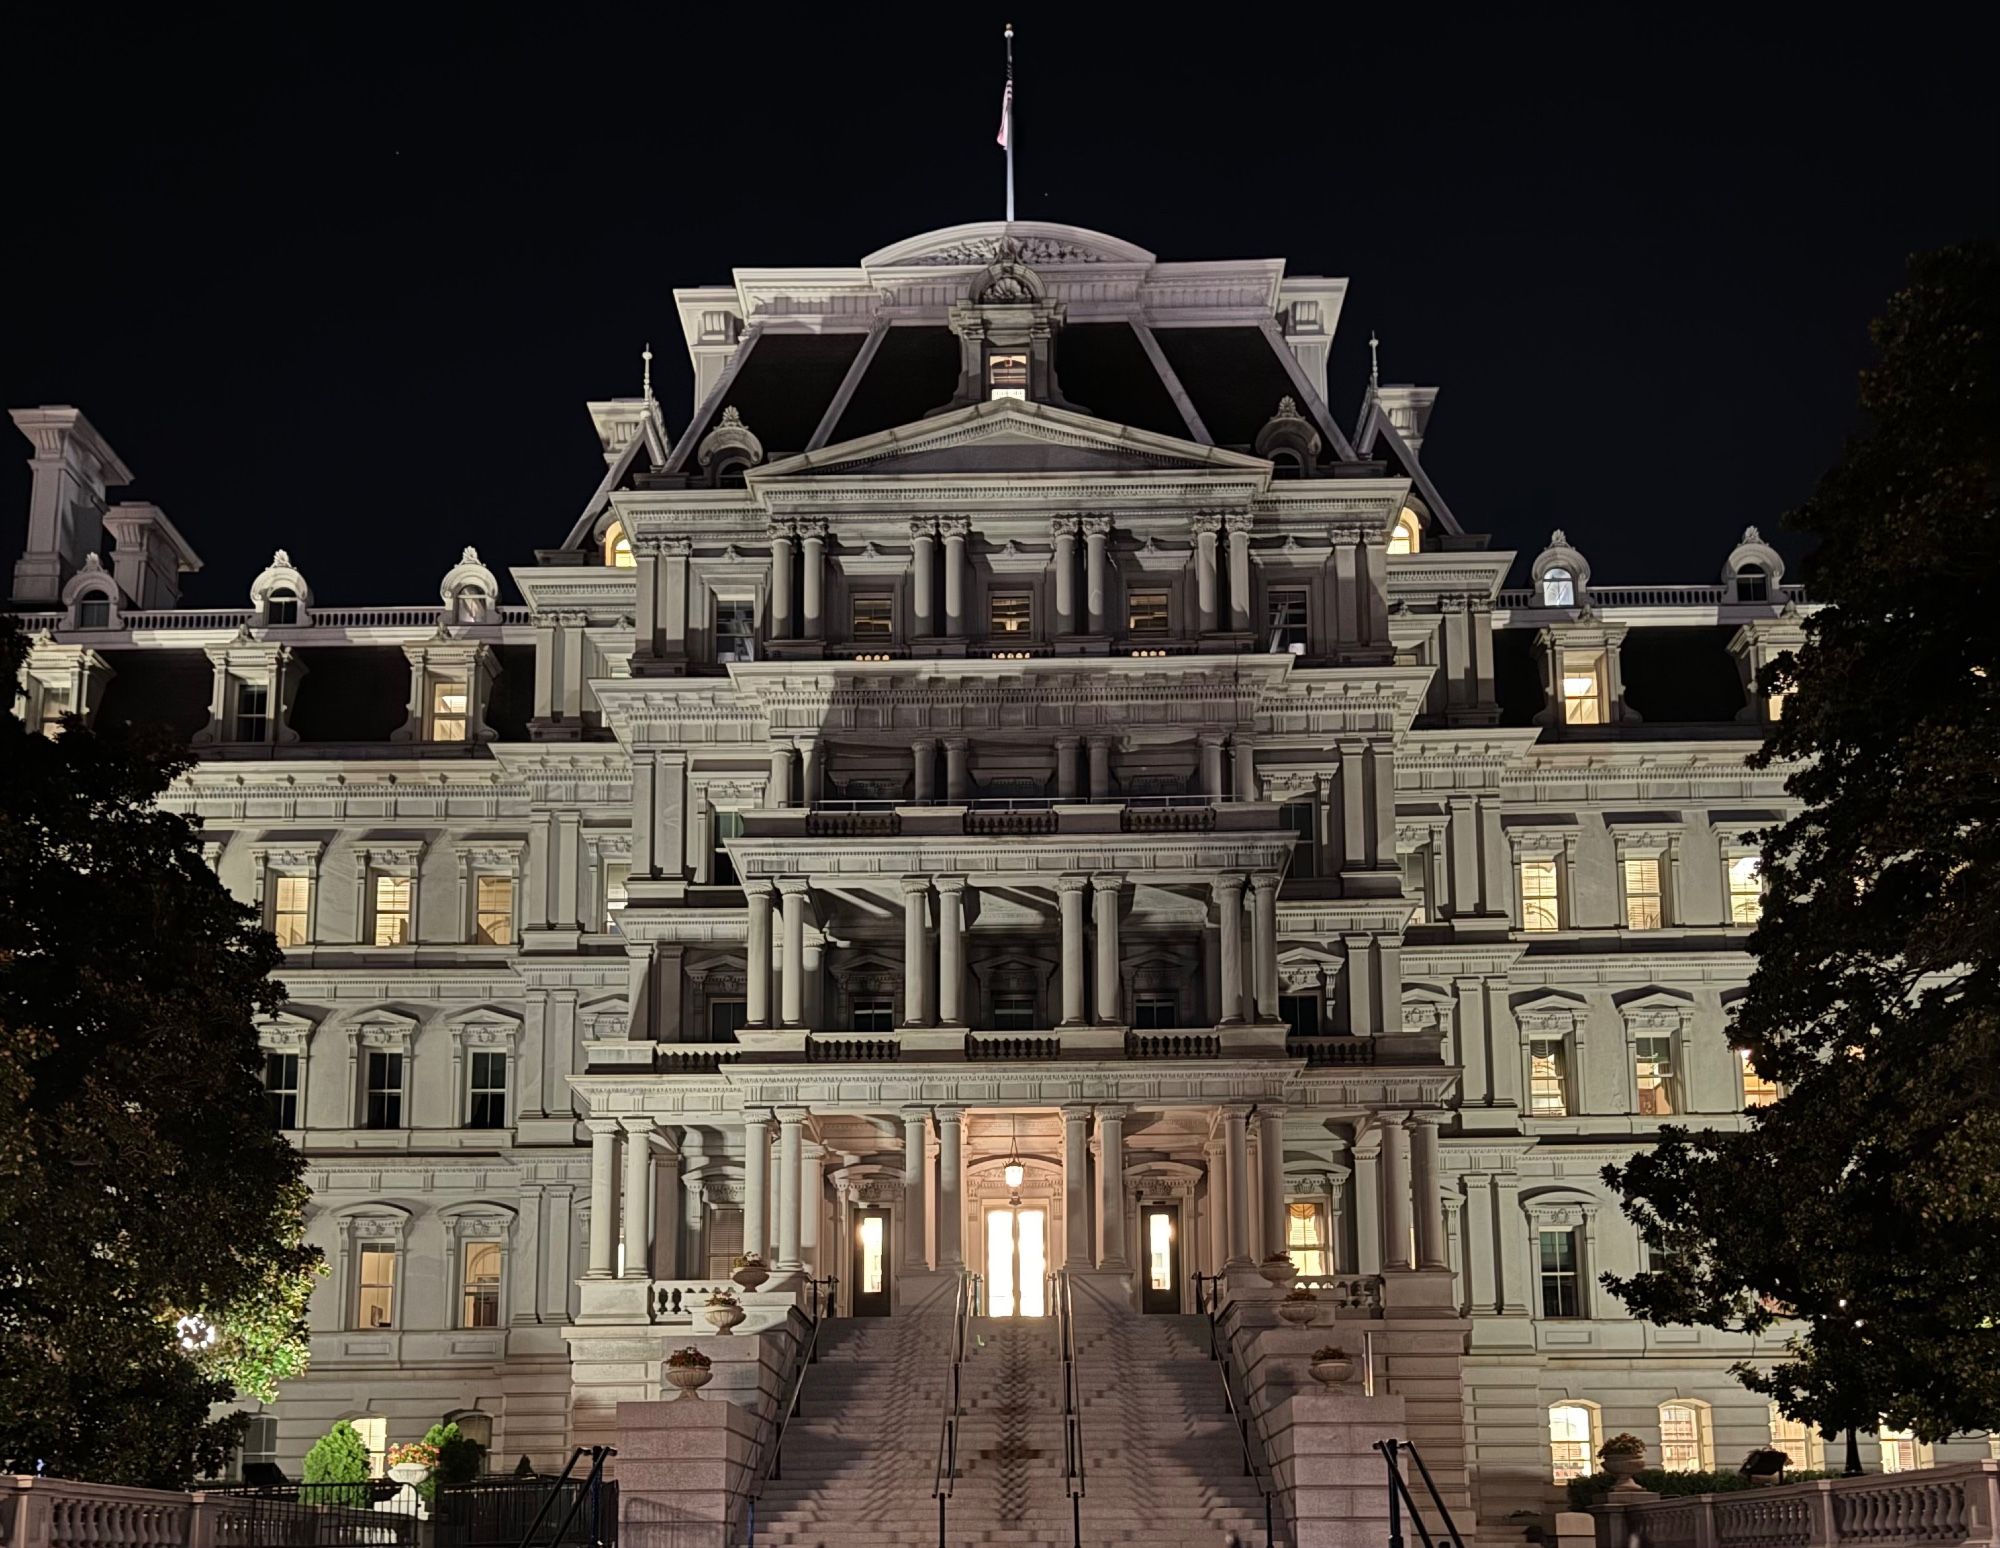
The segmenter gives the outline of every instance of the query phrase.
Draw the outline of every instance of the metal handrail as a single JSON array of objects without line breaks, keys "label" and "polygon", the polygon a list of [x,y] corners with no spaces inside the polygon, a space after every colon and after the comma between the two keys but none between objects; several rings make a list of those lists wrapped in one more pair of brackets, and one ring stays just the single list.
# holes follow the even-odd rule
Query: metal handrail
[{"label": "metal handrail", "polygon": [[826,1313],[830,1315],[833,1303],[833,1289],[839,1281],[833,1276],[807,1280],[810,1290],[809,1335],[794,1361],[790,1384],[791,1395],[777,1418],[771,1442],[757,1475],[745,1490],[746,1545],[755,1545],[756,1506],[766,1484],[773,1479],[781,1478],[782,1445],[789,1423],[802,1409],[802,1398],[807,1368],[817,1362],[817,1342],[823,1320],[820,1286],[828,1286]]},{"label": "metal handrail", "polygon": [[1402,1548],[1401,1512],[1406,1508],[1412,1525],[1425,1548],[1437,1548],[1419,1506],[1398,1464],[1400,1454],[1406,1452],[1416,1464],[1427,1492],[1441,1519],[1444,1530],[1454,1548],[1464,1548],[1461,1536],[1415,1445],[1391,1438],[1374,1443],[1374,1448],[1384,1456],[1388,1476],[1389,1548]]},{"label": "metal handrail", "polygon": [[1250,1476],[1262,1499],[1265,1522],[1265,1548],[1271,1548],[1275,1541],[1273,1523],[1273,1487],[1259,1464],[1251,1438],[1251,1420],[1245,1408],[1238,1403],[1231,1375],[1231,1363],[1219,1334],[1221,1275],[1206,1276],[1196,1273],[1195,1278],[1197,1304],[1202,1300],[1202,1280],[1212,1281],[1206,1310],[1209,1326],[1211,1359],[1217,1364],[1227,1410],[1237,1427],[1246,1476]]},{"label": "metal handrail", "polygon": [[[592,1466],[583,1487],[578,1490],[550,1540],[552,1544],[561,1544],[586,1499],[590,1502],[590,1526],[588,1540],[592,1548],[604,1544],[602,1494],[604,1463],[618,1454],[615,1447],[598,1445],[588,1448]],[[585,1448],[578,1447],[573,1452],[562,1473],[551,1488],[521,1541],[520,1548],[531,1548],[535,1534],[574,1467],[585,1453]]]},{"label": "metal handrail", "polygon": [[957,1473],[957,1445],[961,1411],[961,1369],[966,1353],[973,1296],[973,1276],[961,1270],[955,1291],[950,1342],[950,1364],[941,1424],[933,1493],[938,1509],[939,1548],[945,1548],[947,1510]]},{"label": "metal handrail", "polygon": [[1048,1273],[1052,1293],[1050,1298],[1056,1314],[1058,1340],[1062,1366],[1063,1412],[1065,1443],[1065,1480],[1071,1503],[1073,1548],[1081,1548],[1080,1508],[1086,1489],[1086,1466],[1081,1430],[1081,1410],[1072,1283],[1067,1269]]}]

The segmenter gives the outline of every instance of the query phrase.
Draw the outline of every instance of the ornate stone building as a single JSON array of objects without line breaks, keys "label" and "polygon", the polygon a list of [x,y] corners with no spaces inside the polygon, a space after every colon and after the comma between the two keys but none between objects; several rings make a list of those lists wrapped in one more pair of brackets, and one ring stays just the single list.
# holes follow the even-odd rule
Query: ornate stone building
[{"label": "ornate stone building", "polygon": [[1305,1276],[1423,1333],[1385,1341],[1383,1380],[1485,1524],[1542,1504],[1606,1433],[1635,1431],[1678,1466],[1728,1465],[1774,1432],[1770,1413],[1726,1374],[1745,1340],[1634,1323],[1595,1281],[1636,1265],[1639,1244],[1597,1175],[1670,1120],[1727,1126],[1768,1096],[1726,1035],[1760,898],[1751,833],[1786,812],[1780,777],[1744,765],[1775,705],[1754,693],[1756,664],[1797,640],[1806,600],[1753,528],[1704,584],[1604,587],[1561,531],[1507,590],[1518,557],[1467,531],[1421,461],[1437,388],[1368,384],[1353,419],[1335,418],[1325,369],[1347,282],[1288,275],[1281,261],[1172,262],[1079,228],[1014,223],[930,232],[838,269],[754,269],[675,297],[697,380],[695,420],[675,436],[650,395],[590,404],[607,471],[565,531],[503,578],[468,546],[422,606],[322,606],[308,581],[319,534],[293,533],[237,609],[182,608],[178,580],[201,561],[157,506],[111,502],[129,471],[75,408],[15,411],[34,448],[31,524],[11,600],[33,638],[25,713],[170,724],[201,756],[172,799],[199,817],[219,875],[280,937],[291,1003],[263,1029],[274,1118],[305,1152],[329,1278],[312,1305],[313,1368],[252,1431],[252,1452],[292,1467],[333,1417],[355,1417],[378,1448],[448,1416],[541,1463],[606,1428],[613,1401],[657,1391],[657,1357],[746,1244],[772,1258],[780,1287],[832,1275],[843,1315],[893,1314],[902,1275],[970,1265],[995,1311],[1042,1312],[1044,1268],[1125,1271],[1134,1315],[1193,1309],[1191,1280],[1289,1247]]}]

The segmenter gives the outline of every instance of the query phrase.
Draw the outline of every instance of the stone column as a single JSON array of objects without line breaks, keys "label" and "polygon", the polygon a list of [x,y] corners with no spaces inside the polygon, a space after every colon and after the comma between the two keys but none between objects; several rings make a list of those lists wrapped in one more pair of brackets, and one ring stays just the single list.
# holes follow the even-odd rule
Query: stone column
[{"label": "stone column", "polygon": [[937,1203],[937,1267],[941,1270],[958,1268],[963,1266],[962,1235],[963,1196],[962,1179],[962,1132],[963,1108],[943,1106],[936,1109],[939,1138],[939,1157]]},{"label": "stone column", "polygon": [[1058,878],[1062,952],[1061,999],[1061,1026],[1079,1026],[1087,1023],[1086,985],[1088,980],[1085,937],[1085,892],[1090,880],[1081,874]]},{"label": "stone column", "polygon": [[1198,628],[1203,633],[1215,632],[1218,627],[1218,612],[1217,533],[1221,519],[1216,512],[1200,512],[1195,515],[1192,524],[1195,535]]},{"label": "stone column", "polygon": [[934,589],[935,549],[934,519],[926,518],[911,521],[910,528],[912,543],[912,591],[915,633],[918,638],[932,637],[937,633]]},{"label": "stone column", "polygon": [[1061,735],[1054,738],[1054,751],[1056,764],[1057,796],[1060,801],[1076,801],[1078,794],[1077,761],[1081,738],[1074,735]]},{"label": "stone column", "polygon": [[766,809],[782,809],[790,805],[793,750],[788,747],[773,747],[769,755],[769,771],[765,795]]},{"label": "stone column", "polygon": [[903,1265],[910,1269],[925,1269],[929,1262],[926,1235],[926,1125],[929,1111],[925,1106],[905,1106],[901,1111],[904,1128],[904,1172],[903,1203],[905,1248]]},{"label": "stone column", "polygon": [[763,1029],[771,1024],[771,989],[773,890],[768,881],[752,880],[744,884],[747,906],[746,968],[746,1025]]},{"label": "stone column", "polygon": [[1231,628],[1234,632],[1247,632],[1252,628],[1249,545],[1251,514],[1247,511],[1226,513],[1228,549],[1228,581]]},{"label": "stone column", "polygon": [[821,798],[821,778],[823,759],[817,739],[805,739],[798,744],[799,762],[799,805],[808,808],[818,805]]},{"label": "stone column", "polygon": [[1097,1106],[1099,1149],[1099,1267],[1108,1270],[1124,1270],[1128,1265],[1124,1200],[1123,1121],[1129,1110],[1125,1105],[1110,1104]]},{"label": "stone column", "polygon": [[585,1121],[591,1135],[591,1207],[589,1225],[587,1277],[600,1279],[613,1277],[616,1270],[616,1226],[615,1221],[617,1148],[620,1123],[616,1118],[592,1118]]},{"label": "stone column", "polygon": [[1219,732],[1204,732],[1199,735],[1200,755],[1200,773],[1202,794],[1219,799],[1232,793],[1224,780],[1223,756],[1224,734]]},{"label": "stone column", "polygon": [[1492,1179],[1497,1219],[1497,1259],[1499,1271],[1500,1311],[1502,1315],[1528,1315],[1533,1301],[1530,1265],[1527,1258],[1528,1226],[1519,1201],[1521,1178],[1515,1173],[1494,1173]]},{"label": "stone column", "polygon": [[1242,891],[1245,879],[1241,873],[1222,873],[1211,880],[1211,894],[1216,907],[1219,948],[1221,1022],[1240,1023],[1243,1001],[1243,966]]},{"label": "stone column", "polygon": [[805,991],[804,957],[804,908],[808,883],[800,878],[786,878],[777,883],[782,900],[783,958],[781,1014],[784,1027],[796,1028],[804,1025]]},{"label": "stone column", "polygon": [[655,1151],[654,1202],[650,1212],[654,1225],[653,1276],[660,1279],[681,1278],[680,1225],[683,1213],[681,1174],[681,1157],[674,1131],[665,1131],[664,1137],[671,1142],[662,1145]]},{"label": "stone column", "polygon": [[939,1024],[946,1026],[962,1025],[965,1019],[962,998],[964,975],[962,931],[964,876],[941,876],[936,879],[938,898],[939,974],[938,988]]},{"label": "stone column", "polygon": [[624,1251],[623,1278],[650,1278],[648,1245],[648,1201],[651,1165],[650,1143],[655,1121],[650,1118],[627,1118],[623,1121],[624,1169],[622,1206]]},{"label": "stone column", "polygon": [[1285,1250],[1287,1243],[1287,1203],[1284,1179],[1284,1120],[1286,1109],[1280,1104],[1259,1104],[1257,1111],[1262,1182],[1261,1190],[1263,1251],[1266,1255]]},{"label": "stone column", "polygon": [[1206,1258],[1209,1274],[1222,1273],[1226,1259],[1227,1205],[1226,1140],[1211,1138],[1203,1143],[1207,1165],[1207,1192],[1209,1207],[1208,1233]]},{"label": "stone column", "polygon": [[1088,777],[1089,800],[1094,803],[1101,803],[1110,799],[1111,789],[1110,762],[1110,737],[1103,735],[1094,735],[1087,738]]},{"label": "stone column", "polygon": [[809,1110],[795,1105],[774,1109],[780,1125],[778,1217],[777,1223],[778,1255],[776,1268],[780,1274],[794,1274],[802,1270],[801,1240],[802,1127]]},{"label": "stone column", "polygon": [[1449,1268],[1444,1217],[1439,1129],[1445,1115],[1438,1112],[1414,1112],[1406,1125],[1412,1144],[1412,1171],[1417,1267],[1426,1270]]},{"label": "stone column", "polygon": [[1107,631],[1107,546],[1111,523],[1108,517],[1084,516],[1080,523],[1086,543],[1086,594],[1087,632],[1093,635],[1104,635]]},{"label": "stone column", "polygon": [[944,590],[945,634],[951,638],[963,638],[966,632],[967,618],[966,601],[968,521],[963,517],[948,517],[940,520],[939,527],[944,546]]},{"label": "stone column", "polygon": [[915,738],[912,743],[913,783],[913,799],[919,804],[927,804],[935,800],[935,762],[937,742],[934,738]]},{"label": "stone column", "polygon": [[1254,1268],[1249,1251],[1249,1188],[1247,1122],[1249,1108],[1232,1104],[1221,1108],[1225,1132],[1227,1211],[1225,1271],[1236,1271]]},{"label": "stone column", "polygon": [[1407,1270],[1411,1268],[1411,1195],[1409,1181],[1409,1136],[1404,1126],[1408,1114],[1398,1111],[1382,1111],[1375,1116],[1382,1136],[1379,1169],[1385,1271]]},{"label": "stone column", "polygon": [[801,1209],[800,1222],[800,1251],[807,1273],[815,1277],[824,1277],[827,1271],[820,1252],[820,1230],[824,1199],[824,1146],[808,1141],[803,1145],[800,1172]]},{"label": "stone column", "polygon": [[793,553],[791,532],[783,528],[774,528],[771,535],[771,588],[769,604],[769,636],[773,641],[788,640],[792,637],[792,581]]},{"label": "stone column", "polygon": [[762,1254],[769,1235],[766,1216],[766,1206],[769,1166],[769,1110],[746,1109],[744,1115],[743,1220],[743,1252]]},{"label": "stone column", "polygon": [[904,1025],[915,1027],[928,1026],[927,961],[929,956],[926,923],[926,905],[930,888],[930,878],[923,876],[904,876],[901,881],[904,911]]},{"label": "stone column", "polygon": [[1091,1247],[1087,1150],[1088,1144],[1087,1128],[1091,1114],[1089,1105],[1068,1105],[1061,1108],[1064,1130],[1064,1168],[1065,1268],[1086,1268],[1092,1263]]},{"label": "stone column", "polygon": [[1075,553],[1076,518],[1058,516],[1051,520],[1051,535],[1053,544],[1054,596],[1057,636],[1067,636],[1075,633],[1077,621],[1075,591],[1076,566]]},{"label": "stone column", "polygon": [[813,526],[802,530],[802,636],[809,640],[824,639],[824,614],[823,601],[824,579],[825,531],[823,527]]},{"label": "stone column", "polygon": [[1253,964],[1256,1015],[1261,1022],[1272,1022],[1278,1019],[1279,980],[1277,954],[1275,902],[1279,879],[1275,873],[1259,873],[1251,877]]},{"label": "stone column", "polygon": [[1119,897],[1124,878],[1116,874],[1099,873],[1092,876],[1096,931],[1095,1018],[1100,1025],[1122,1025],[1119,935]]},{"label": "stone column", "polygon": [[961,804],[969,800],[972,794],[969,773],[969,740],[963,737],[947,737],[943,739],[946,757],[946,801],[953,804]]},{"label": "stone column", "polygon": [[1258,797],[1253,745],[1245,735],[1239,733],[1231,737],[1233,792],[1236,799],[1242,801],[1255,801]]}]

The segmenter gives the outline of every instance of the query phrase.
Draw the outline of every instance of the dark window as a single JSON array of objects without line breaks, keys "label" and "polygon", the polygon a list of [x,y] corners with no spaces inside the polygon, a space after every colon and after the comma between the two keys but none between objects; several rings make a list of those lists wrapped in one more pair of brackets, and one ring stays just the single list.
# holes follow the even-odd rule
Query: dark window
[{"label": "dark window", "polygon": [[476,1129],[499,1129],[506,1127],[506,1057],[504,1053],[493,1051],[473,1051],[470,1060],[470,1082],[467,1126]]},{"label": "dark window", "polygon": [[281,589],[270,593],[266,602],[267,622],[272,625],[296,625],[299,620],[299,602],[296,594],[288,589]]},{"label": "dark window", "polygon": [[404,1055],[398,1052],[371,1051],[367,1054],[364,1126],[371,1129],[398,1129],[402,1126]]},{"label": "dark window", "polygon": [[1176,996],[1162,994],[1140,994],[1135,997],[1133,1026],[1138,1029],[1163,1029],[1176,1027],[1180,1024]]},{"label": "dark window", "polygon": [[715,658],[717,662],[748,662],[756,659],[755,645],[756,641],[755,604],[748,601],[718,601],[715,606],[715,627],[714,632]]},{"label": "dark window", "polygon": [[1010,1031],[1033,1030],[1036,1024],[1035,1006],[1032,997],[1018,995],[998,996],[994,1003],[992,1025],[995,1030]]},{"label": "dark window", "polygon": [[993,593],[989,603],[989,632],[994,635],[1009,634],[1026,634],[1032,631],[1032,602],[1030,594],[1022,592]]},{"label": "dark window", "polygon": [[1307,596],[1304,588],[1284,588],[1272,590],[1267,599],[1267,636],[1269,652],[1304,655],[1308,647],[1308,613]]},{"label": "dark window", "polygon": [[1763,567],[1755,565],[1745,565],[1736,572],[1736,594],[1738,602],[1749,603],[1763,603],[1769,600],[1768,579]]},{"label": "dark window", "polygon": [[1135,634],[1159,634],[1169,631],[1170,623],[1168,592],[1162,590],[1134,590],[1128,596],[1128,632]]},{"label": "dark window", "polygon": [[740,880],[733,861],[726,847],[728,840],[743,837],[743,814],[736,811],[719,811],[714,814],[713,829],[714,844],[711,868],[711,882],[716,885],[736,885]]},{"label": "dark window", "polygon": [[893,1000],[886,996],[859,997],[854,1000],[851,1027],[855,1032],[888,1032],[894,1030]]},{"label": "dark window", "polygon": [[737,1041],[737,1032],[747,1024],[747,1005],[744,999],[713,999],[708,1002],[708,1028],[710,1042],[733,1043]]},{"label": "dark window", "polygon": [[262,685],[240,684],[236,691],[235,740],[245,742],[263,742],[267,740],[269,727],[268,710],[268,690]]},{"label": "dark window", "polygon": [[300,1057],[295,1053],[266,1052],[263,1079],[274,1127],[284,1131],[298,1128]]},{"label": "dark window", "polygon": [[80,599],[77,610],[78,628],[97,629],[108,628],[110,624],[110,603],[108,598],[100,594],[93,594]]},{"label": "dark window", "polygon": [[1538,1233],[1539,1271],[1543,1317],[1548,1318],[1575,1318],[1581,1316],[1579,1277],[1575,1232],[1571,1230],[1543,1230]]},{"label": "dark window", "polygon": [[1293,1036],[1309,1037],[1318,1035],[1321,1029],[1320,1020],[1321,1002],[1318,996],[1305,996],[1281,995],[1279,999],[1279,1012]]},{"label": "dark window", "polygon": [[1290,875],[1297,878],[1312,878],[1317,876],[1317,799],[1309,795],[1304,797],[1283,802],[1280,806],[1281,826],[1296,836],[1291,858]]},{"label": "dark window", "polygon": [[887,641],[892,635],[891,597],[886,593],[865,593],[852,596],[852,638],[856,640]]}]

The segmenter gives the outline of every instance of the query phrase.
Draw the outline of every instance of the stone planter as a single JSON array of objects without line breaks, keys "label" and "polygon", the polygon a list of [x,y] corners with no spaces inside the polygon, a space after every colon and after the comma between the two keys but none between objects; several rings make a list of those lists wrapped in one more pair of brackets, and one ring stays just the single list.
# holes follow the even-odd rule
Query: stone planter
[{"label": "stone planter", "polygon": [[1297,1274],[1297,1267],[1288,1257],[1278,1259],[1266,1259],[1259,1263],[1258,1272],[1267,1282],[1280,1287],[1289,1287]]},{"label": "stone planter", "polygon": [[1319,1308],[1315,1300],[1308,1299],[1300,1300],[1286,1299],[1277,1303],[1277,1312],[1280,1319],[1292,1326],[1303,1327],[1311,1324],[1317,1319]]},{"label": "stone planter", "polygon": [[1752,1486],[1763,1487],[1774,1486],[1779,1482],[1782,1475],[1779,1471],[1752,1473],[1745,1475]]},{"label": "stone planter", "polygon": [[770,1268],[762,1263],[744,1264],[734,1269],[731,1276],[733,1282],[746,1291],[755,1291],[770,1279]]},{"label": "stone planter", "polygon": [[1335,1359],[1315,1360],[1309,1368],[1311,1376],[1324,1387],[1330,1389],[1346,1384],[1352,1380],[1356,1369],[1356,1362],[1347,1356]]},{"label": "stone planter", "polygon": [[405,1463],[387,1468],[388,1476],[397,1483],[406,1486],[414,1486],[422,1482],[428,1475],[430,1469],[419,1463]]},{"label": "stone planter", "polygon": [[710,1367],[688,1366],[676,1367],[667,1365],[662,1372],[668,1384],[678,1389],[681,1399],[698,1399],[698,1389],[709,1383],[713,1378],[713,1371]]},{"label": "stone planter", "polygon": [[730,1302],[711,1304],[704,1308],[703,1317],[715,1330],[717,1334],[728,1334],[745,1320],[746,1314],[740,1305]]},{"label": "stone planter", "polygon": [[1634,1480],[1637,1474],[1645,1467],[1644,1453],[1614,1452],[1601,1456],[1604,1471],[1615,1479],[1614,1489],[1636,1491],[1639,1487]]}]

